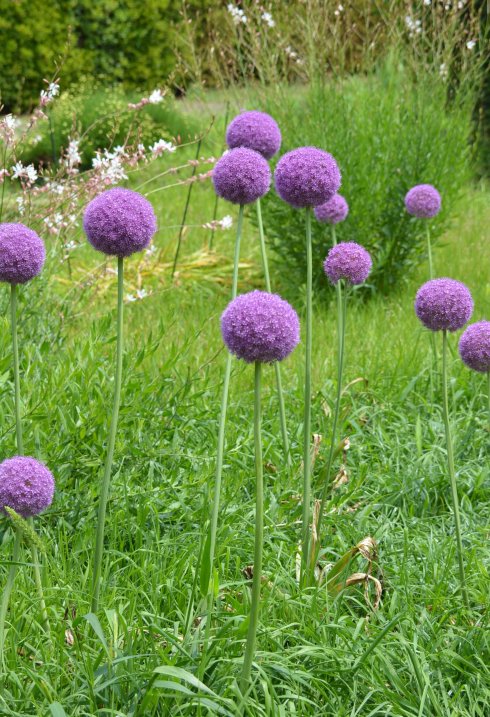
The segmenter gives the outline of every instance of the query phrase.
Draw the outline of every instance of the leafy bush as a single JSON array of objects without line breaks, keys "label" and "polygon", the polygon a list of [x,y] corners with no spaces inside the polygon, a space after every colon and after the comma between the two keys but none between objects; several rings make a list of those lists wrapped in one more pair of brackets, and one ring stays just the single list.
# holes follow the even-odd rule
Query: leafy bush
[{"label": "leafy bush", "polygon": [[[106,88],[99,87],[94,89],[93,83],[86,79],[82,84],[62,94],[49,108],[54,140],[54,152],[58,159],[62,148],[66,149],[69,138],[80,138],[81,169],[90,167],[96,150],[120,144],[141,142],[147,146],[161,138],[171,138],[180,135],[184,139],[198,130],[197,125],[177,110],[175,101],[171,99],[157,105],[148,105],[137,112],[128,110],[128,103],[136,101],[139,97],[125,93],[122,87]],[[49,121],[43,120],[37,124],[36,133],[30,143],[24,146],[20,158],[25,164],[50,163],[53,158],[53,149]]]},{"label": "leafy bush", "polygon": [[[343,175],[341,191],[350,205],[350,214],[344,223],[337,225],[338,240],[360,242],[373,254],[374,263],[370,286],[386,291],[397,284],[425,255],[425,235],[427,222],[409,217],[404,208],[404,195],[411,186],[422,182],[434,184],[443,196],[443,208],[439,216],[430,222],[432,237],[437,238],[445,228],[470,172],[470,137],[473,100],[470,92],[448,104],[446,88],[439,78],[429,76],[414,78],[400,65],[392,61],[371,77],[357,77],[337,82],[316,83],[304,97],[285,93],[264,105],[276,118],[283,132],[282,153],[301,145],[316,145],[329,151],[336,157]],[[294,210],[279,199],[275,192],[270,192],[262,203],[267,232],[280,261],[287,266],[292,286],[305,279],[304,211]],[[329,228],[313,220],[314,263],[317,282],[322,276],[322,263],[330,242]]]},{"label": "leafy bush", "polygon": [[179,0],[56,0],[47,3],[43,0],[0,0],[0,97],[8,110],[25,110],[39,97],[39,77],[53,78],[57,65],[61,64],[64,87],[80,80],[82,74],[104,80],[105,84],[121,83],[127,88],[146,88],[164,85],[175,63],[173,49],[174,22],[178,19]]}]

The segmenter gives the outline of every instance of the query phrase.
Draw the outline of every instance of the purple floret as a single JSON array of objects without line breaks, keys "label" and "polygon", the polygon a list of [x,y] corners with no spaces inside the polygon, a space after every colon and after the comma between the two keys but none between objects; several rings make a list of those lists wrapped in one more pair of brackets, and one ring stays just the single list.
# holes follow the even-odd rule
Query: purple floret
[{"label": "purple floret", "polygon": [[271,180],[271,173],[268,163],[261,154],[251,149],[241,147],[232,149],[222,156],[215,166],[212,176],[215,191],[221,197],[235,204],[245,205],[255,201],[267,193],[269,189]]},{"label": "purple floret", "polygon": [[226,136],[226,142],[230,148],[243,147],[251,149],[259,153],[268,160],[279,151],[281,144],[282,137],[278,126],[274,119],[266,113],[258,111],[247,111],[240,114],[232,120],[227,129]]},{"label": "purple floret", "polygon": [[441,208],[441,197],[436,188],[429,184],[423,184],[412,187],[405,196],[405,204],[407,212],[412,215],[419,218],[431,218],[437,215]]},{"label": "purple floret", "polygon": [[459,343],[459,353],[464,363],[470,368],[476,371],[485,373],[490,371],[490,322],[484,320],[468,326],[461,336]]},{"label": "purple floret", "polygon": [[415,303],[415,312],[420,321],[428,328],[433,331],[445,330],[455,331],[463,327],[471,317],[474,305],[470,291],[463,283],[449,278],[439,278],[427,282],[421,286],[417,293]]},{"label": "purple floret", "polygon": [[354,242],[342,242],[333,247],[329,252],[324,263],[324,270],[331,283],[335,284],[342,279],[354,285],[360,284],[364,282],[370,273],[372,266],[372,261],[369,252],[362,246]]},{"label": "purple floret", "polygon": [[316,218],[319,222],[331,224],[336,224],[345,220],[349,211],[349,207],[347,202],[343,196],[339,194],[336,194],[326,202],[314,208],[314,213]]},{"label": "purple floret", "polygon": [[21,223],[2,223],[0,227],[0,280],[12,284],[23,284],[40,274],[44,264],[46,256],[44,243],[37,233]]},{"label": "purple floret", "polygon": [[295,208],[314,207],[325,203],[337,192],[341,184],[341,174],[335,159],[328,153],[315,147],[302,147],[286,153],[279,161],[275,171],[275,186],[278,193],[281,198]]},{"label": "purple floret", "polygon": [[156,231],[157,225],[155,214],[151,203],[140,193],[127,189],[117,187],[103,192],[93,199],[86,207],[83,220],[83,226],[88,239],[94,248],[106,254],[121,257],[126,257],[147,247]]},{"label": "purple floret", "polygon": [[239,296],[230,303],[222,315],[221,320],[221,327],[223,339],[230,352],[249,363],[255,362],[270,363],[283,360],[290,354],[299,342],[299,321],[297,313],[288,302],[284,300],[278,295],[256,290]]},{"label": "purple floret", "polygon": [[33,458],[21,456],[17,456],[3,461],[0,465],[0,512],[5,512],[4,508],[9,507],[24,518],[36,515],[44,510],[51,504],[54,493],[54,480],[53,476],[46,466]]}]

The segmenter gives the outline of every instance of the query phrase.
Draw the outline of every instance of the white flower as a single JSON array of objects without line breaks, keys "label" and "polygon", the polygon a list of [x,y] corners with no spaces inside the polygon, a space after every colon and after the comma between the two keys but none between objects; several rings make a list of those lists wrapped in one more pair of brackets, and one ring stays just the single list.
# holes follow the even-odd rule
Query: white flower
[{"label": "white flower", "polygon": [[233,225],[233,221],[232,216],[228,215],[226,215],[221,221],[221,228],[224,229],[230,229]]},{"label": "white flower", "polygon": [[424,5],[426,6],[430,6],[431,4],[431,0],[424,0]]},{"label": "white flower", "polygon": [[70,140],[68,146],[66,153],[65,160],[66,165],[70,168],[72,168],[81,163],[81,156],[79,152],[79,140]]},{"label": "white flower", "polygon": [[136,301],[136,297],[130,294],[127,294],[126,297],[125,296],[127,302],[132,302]]},{"label": "white flower", "polygon": [[15,201],[16,201],[20,215],[23,215],[25,211],[25,199],[22,195],[22,197],[17,197]]},{"label": "white flower", "polygon": [[56,97],[59,93],[60,86],[57,82],[53,82],[49,84],[48,89],[48,93],[52,99],[53,98]]},{"label": "white flower", "polygon": [[23,166],[22,162],[18,161],[12,168],[12,179],[26,179],[28,183],[33,183],[37,180],[38,176],[37,172],[34,166],[31,164],[27,166]]},{"label": "white flower", "polygon": [[275,21],[274,21],[270,12],[263,12],[261,18],[262,16],[262,20],[267,24],[269,28],[273,28],[275,25]]},{"label": "white flower", "polygon": [[421,20],[412,18],[409,14],[405,18],[405,23],[407,28],[409,32],[409,36],[412,37],[416,34],[420,34],[422,31],[421,24]]},{"label": "white flower", "polygon": [[471,40],[466,43],[466,46],[468,50],[472,50],[476,45],[476,40]]},{"label": "white flower", "polygon": [[159,89],[155,89],[150,95],[148,99],[149,103],[152,104],[158,104],[162,102],[164,98],[164,96],[161,90]]},{"label": "white flower", "polygon": [[72,251],[77,248],[78,245],[77,245],[75,241],[69,241],[65,246],[65,250],[69,252]]},{"label": "white flower", "polygon": [[296,59],[297,57],[297,53],[290,47],[292,46],[287,46],[285,49],[285,53],[292,59]]},{"label": "white flower", "polygon": [[92,165],[94,169],[100,173],[102,179],[107,182],[112,184],[116,184],[122,180],[127,179],[122,162],[125,155],[125,150],[123,146],[118,146],[111,152],[105,149],[103,155],[97,150],[96,155],[92,160]]},{"label": "white flower", "polygon": [[440,76],[444,79],[446,79],[448,75],[448,69],[446,63],[442,63],[440,66],[439,71]]},{"label": "white flower", "polygon": [[243,10],[237,7],[231,3],[227,4],[227,9],[230,14],[235,25],[243,24],[247,24],[247,18]]},{"label": "white flower", "polygon": [[334,15],[338,17],[344,10],[344,8],[340,3],[337,8],[334,12]]},{"label": "white flower", "polygon": [[160,139],[151,146],[149,148],[152,154],[157,157],[166,152],[172,153],[176,151],[177,147],[170,142]]},{"label": "white flower", "polygon": [[147,291],[144,289],[139,289],[141,290],[137,290],[136,293],[137,299],[141,299],[139,300],[146,298],[148,295]]},{"label": "white flower", "polygon": [[7,114],[3,119],[2,123],[5,127],[6,129],[11,130],[15,130],[15,129],[19,123],[19,121],[11,114]]}]

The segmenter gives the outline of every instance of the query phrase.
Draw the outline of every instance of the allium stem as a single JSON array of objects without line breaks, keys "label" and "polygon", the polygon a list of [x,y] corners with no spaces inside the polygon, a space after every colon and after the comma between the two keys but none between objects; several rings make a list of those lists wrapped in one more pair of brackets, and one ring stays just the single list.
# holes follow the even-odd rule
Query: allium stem
[{"label": "allium stem", "polygon": [[[279,405],[279,412],[281,431],[285,456],[288,468],[291,468],[291,459],[289,441],[286,419],[284,396],[282,386],[282,380],[281,375],[280,364],[277,360],[274,364]],[[258,227],[264,275],[266,290],[270,293],[272,292],[270,278],[266,248],[263,225],[260,199],[256,201]]]},{"label": "allium stem", "polygon": [[261,430],[261,400],[260,396],[261,380],[261,362],[255,362],[255,381],[254,394],[255,398],[254,409],[254,437],[255,455],[256,489],[255,534],[253,577],[250,612],[246,646],[241,676],[241,682],[240,686],[242,694],[245,694],[250,682],[252,664],[254,656],[259,612],[262,571],[263,538],[264,526],[264,499]]},{"label": "allium stem", "polygon": [[428,222],[426,227],[427,247],[428,256],[429,272],[429,277],[431,281],[434,278],[433,265],[431,240],[430,229]]},{"label": "allium stem", "polygon": [[466,585],[463,555],[463,548],[461,534],[459,503],[454,463],[453,451],[450,427],[448,401],[447,354],[447,331],[443,330],[442,364],[443,386],[443,414],[445,429],[448,467],[451,487],[455,528],[460,579],[460,586],[465,607],[469,609],[470,605]]},{"label": "allium stem", "polygon": [[[225,431],[232,360],[232,356],[228,352],[223,383],[218,439],[214,493],[208,541],[209,545],[208,554],[201,566],[201,571],[208,570],[209,574],[204,577],[209,581],[207,599],[207,613],[202,665],[204,665],[209,640],[214,590],[213,589],[213,571],[216,543],[217,528],[220,504],[225,438]],[[244,205],[240,205],[237,226],[234,254],[234,258],[231,299],[236,298],[238,287],[238,272],[242,229],[243,225]]]},{"label": "allium stem", "polygon": [[[16,432],[17,452],[20,457],[24,454],[22,425],[21,410],[20,383],[20,375],[18,345],[17,318],[17,285],[11,283],[11,323],[12,337],[13,359],[14,385],[15,418],[16,426]],[[38,552],[36,546],[32,544],[31,549],[35,582],[46,632],[50,634],[50,629],[43,589],[40,571]],[[29,521],[33,527],[32,518]]]},{"label": "allium stem", "polygon": [[306,336],[305,365],[304,410],[303,479],[302,540],[301,575],[300,583],[303,584],[307,577],[309,556],[310,513],[311,491],[311,467],[310,444],[311,422],[311,367],[312,345],[312,251],[311,228],[311,208],[307,207],[306,212],[306,250],[307,266],[306,289]]},{"label": "allium stem", "polygon": [[488,371],[487,374],[487,400],[488,420],[488,425],[490,429],[490,371]]},{"label": "allium stem", "polygon": [[14,384],[15,421],[16,425],[16,434],[17,450],[19,455],[23,455],[23,441],[21,417],[19,356],[18,349],[17,324],[17,284],[11,284],[11,322],[12,338],[13,360]]},{"label": "allium stem", "polygon": [[341,280],[336,283],[337,293],[337,325],[338,347],[337,370],[337,388],[329,454],[322,493],[317,527],[318,545],[321,546],[321,529],[324,512],[327,493],[329,486],[331,486],[330,477],[335,449],[339,419],[342,391],[342,383],[345,348],[345,332],[347,297],[347,287],[344,288],[342,293]]},{"label": "allium stem", "polygon": [[123,257],[118,257],[118,287],[117,310],[117,338],[116,361],[113,408],[106,459],[99,500],[95,554],[94,553],[93,584],[91,611],[97,612],[99,603],[100,585],[103,554],[106,511],[111,477],[113,458],[119,411],[122,379],[123,351],[123,299],[124,277],[124,262]]},{"label": "allium stem", "polygon": [[10,598],[17,570],[17,565],[19,561],[22,536],[21,530],[17,529],[16,531],[13,551],[12,560],[8,574],[6,585],[2,595],[2,600],[0,608],[0,670],[2,670],[4,663],[5,626],[5,622]]}]

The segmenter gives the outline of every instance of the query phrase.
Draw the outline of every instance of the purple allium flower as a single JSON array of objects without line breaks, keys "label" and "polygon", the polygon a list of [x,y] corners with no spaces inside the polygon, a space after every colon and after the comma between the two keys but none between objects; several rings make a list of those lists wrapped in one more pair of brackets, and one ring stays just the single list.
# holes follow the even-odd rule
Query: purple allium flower
[{"label": "purple allium flower", "polygon": [[44,264],[46,256],[44,243],[37,233],[21,223],[2,223],[0,227],[0,280],[12,284],[23,284],[40,274]]},{"label": "purple allium flower", "polygon": [[245,147],[260,153],[264,158],[269,159],[279,151],[282,139],[280,130],[276,122],[269,114],[258,111],[245,111],[234,118],[228,126],[226,134],[226,142],[230,148]]},{"label": "purple allium flower", "polygon": [[336,284],[339,280],[343,279],[351,284],[355,285],[363,283],[370,273],[372,266],[372,261],[369,252],[362,246],[354,242],[342,242],[334,246],[330,250],[324,263],[324,270],[329,279],[332,284]]},{"label": "purple allium flower", "polygon": [[157,228],[157,223],[152,204],[140,193],[127,189],[117,187],[103,192],[94,198],[86,207],[83,219],[83,226],[89,241],[94,248],[106,254],[121,257],[126,257],[147,247]]},{"label": "purple allium flower", "polygon": [[268,163],[261,154],[251,149],[241,147],[232,149],[222,156],[215,166],[212,175],[213,182],[216,193],[221,197],[233,203],[242,205],[252,203],[267,193],[269,189],[271,180],[271,173]]},{"label": "purple allium flower", "polygon": [[256,290],[239,296],[230,303],[222,315],[221,320],[221,327],[223,339],[230,352],[249,363],[255,362],[268,363],[282,360],[290,354],[299,342],[299,320],[296,312],[289,303],[276,294]]},{"label": "purple allium flower", "polygon": [[332,224],[336,224],[345,220],[349,211],[349,207],[347,202],[343,196],[339,194],[336,194],[326,202],[320,205],[315,207],[314,212],[316,218],[319,222]]},{"label": "purple allium flower", "polygon": [[407,212],[412,215],[419,218],[431,218],[437,215],[441,208],[441,197],[436,188],[429,184],[423,184],[412,187],[405,196],[405,204]]},{"label": "purple allium flower", "polygon": [[455,331],[463,327],[471,317],[474,305],[470,291],[463,283],[449,278],[438,278],[427,282],[420,287],[417,293],[415,301],[415,312],[420,321],[428,328],[433,331],[444,330]]},{"label": "purple allium flower", "polygon": [[41,512],[51,504],[54,492],[54,478],[46,466],[33,458],[21,456],[18,456],[5,460],[0,464],[0,512],[5,512],[4,507],[9,507],[24,518],[33,516]]},{"label": "purple allium flower", "polygon": [[328,153],[315,147],[302,147],[286,153],[279,161],[275,171],[275,187],[280,197],[295,208],[314,207],[325,203],[337,192],[341,184],[341,174],[335,159]]},{"label": "purple allium flower", "polygon": [[490,371],[490,322],[484,320],[468,326],[461,336],[459,343],[459,352],[462,360],[468,367],[476,371],[485,373]]}]

